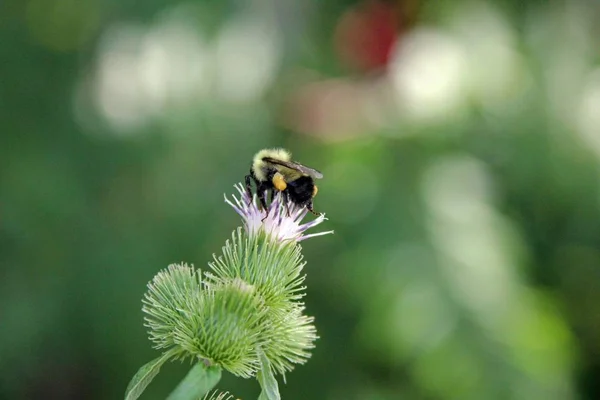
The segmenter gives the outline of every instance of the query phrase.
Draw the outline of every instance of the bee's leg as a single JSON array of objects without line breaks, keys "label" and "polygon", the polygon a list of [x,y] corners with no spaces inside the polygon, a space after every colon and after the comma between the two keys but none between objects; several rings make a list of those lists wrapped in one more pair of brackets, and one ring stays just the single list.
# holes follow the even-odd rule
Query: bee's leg
[{"label": "bee's leg", "polygon": [[245,184],[246,192],[250,200],[249,201],[248,205],[250,205],[252,201],[253,197],[251,181],[252,178],[254,181],[252,170],[250,170],[250,174],[245,176]]},{"label": "bee's leg", "polygon": [[267,204],[266,199],[266,191],[262,186],[259,186],[259,187],[257,195],[260,203],[260,208],[263,209],[268,212]]},{"label": "bee's leg", "polygon": [[309,211],[313,214],[319,216],[323,214],[321,213],[319,213],[315,211],[314,212],[313,205],[312,199],[306,206]]},{"label": "bee's leg", "polygon": [[286,208],[288,218],[290,216],[289,209],[289,199],[288,192],[284,190],[285,191],[281,191],[281,195],[282,201]]},{"label": "bee's leg", "polygon": [[268,216],[269,211],[267,206],[266,197],[266,188],[263,184],[259,184],[261,185],[258,185],[257,194],[261,208],[265,211],[265,217],[260,221],[264,221]]},{"label": "bee's leg", "polygon": [[272,203],[274,199],[275,195],[275,190],[272,190],[271,192],[270,199],[270,203]]}]

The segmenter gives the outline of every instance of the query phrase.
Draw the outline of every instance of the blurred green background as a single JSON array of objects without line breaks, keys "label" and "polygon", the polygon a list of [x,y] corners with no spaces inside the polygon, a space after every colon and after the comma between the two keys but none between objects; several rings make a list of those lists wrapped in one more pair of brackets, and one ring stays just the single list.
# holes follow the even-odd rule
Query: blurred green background
[{"label": "blurred green background", "polygon": [[[151,348],[142,320],[141,299],[147,282],[170,263],[184,261],[203,268],[241,221],[222,199],[247,172],[251,157],[260,147],[285,146],[297,160],[324,172],[314,207],[330,219],[316,229],[334,229],[336,234],[303,242],[307,266],[307,313],[315,316],[320,339],[310,361],[289,374],[281,389],[283,399],[600,399],[600,4],[596,1],[295,0],[209,1],[205,0],[2,0],[0,10],[0,399],[119,399],[137,368],[159,354]],[[185,373],[188,365],[167,364],[142,398],[163,399]],[[258,384],[226,375],[219,387],[245,399],[258,398]]]}]

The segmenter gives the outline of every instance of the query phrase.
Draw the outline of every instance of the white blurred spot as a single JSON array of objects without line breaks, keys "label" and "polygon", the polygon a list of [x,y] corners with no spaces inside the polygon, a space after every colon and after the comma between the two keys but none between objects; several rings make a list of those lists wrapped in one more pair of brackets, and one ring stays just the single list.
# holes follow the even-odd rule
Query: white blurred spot
[{"label": "white blurred spot", "polygon": [[441,158],[428,169],[424,183],[424,189],[425,199],[431,210],[444,219],[463,221],[475,218],[479,215],[487,213],[488,208],[487,203],[491,201],[493,196],[490,179],[484,171],[484,167],[479,161],[466,157]]},{"label": "white blurred spot", "polygon": [[460,109],[464,101],[464,93],[467,70],[466,57],[463,49],[458,41],[448,33],[434,29],[418,28],[399,42],[391,66],[392,79],[397,90],[399,104],[406,117],[421,122],[446,118]]},{"label": "white blurred spot", "polygon": [[231,21],[225,25],[217,39],[216,46],[216,76],[217,94],[224,99],[230,101],[248,101],[253,100],[261,96],[274,78],[278,66],[281,50],[279,37],[280,33],[268,19],[257,16],[244,15]]},{"label": "white blurred spot", "polygon": [[584,85],[584,89],[579,104],[579,109],[577,113],[577,123],[579,130],[580,138],[584,143],[588,147],[594,151],[599,158],[600,156],[600,68],[591,73]]},{"label": "white blurred spot", "polygon": [[119,131],[125,131],[141,127],[151,114],[143,96],[138,76],[136,51],[142,41],[144,32],[142,27],[131,25],[125,26],[115,26],[106,33],[100,47],[102,52],[99,56],[95,86],[95,100],[101,114]]},{"label": "white blurred spot", "polygon": [[207,87],[206,61],[209,57],[202,38],[189,21],[174,14],[158,21],[153,27],[149,28],[133,25],[122,25],[114,26],[106,32],[102,40],[96,70],[94,98],[101,113],[117,132],[125,133],[139,129],[156,117],[160,117],[167,107],[185,104],[204,93]]},{"label": "white blurred spot", "polygon": [[516,38],[513,30],[499,12],[487,3],[477,3],[462,7],[450,18],[445,29],[437,28],[417,28],[398,42],[391,65],[390,72],[396,91],[401,113],[401,118],[418,124],[437,123],[451,119],[460,118],[469,101],[479,102],[484,108],[489,110],[502,105],[511,105],[532,87],[531,75],[526,68],[521,55],[516,48]]},{"label": "white blurred spot", "polygon": [[506,312],[512,305],[511,299],[516,295],[514,268],[510,255],[503,251],[502,224],[489,205],[491,197],[490,188],[490,179],[483,167],[478,161],[463,156],[439,161],[429,168],[424,179],[423,194],[431,212],[430,226],[433,240],[439,251],[439,261],[457,298],[476,314],[479,320],[490,328],[498,327],[504,320]]},{"label": "white blurred spot", "polygon": [[589,72],[589,67],[594,61],[597,54],[597,50],[592,39],[595,35],[593,28],[597,23],[592,13],[581,2],[566,2],[562,5],[548,8],[542,12],[532,13],[526,34],[526,38],[530,42],[529,47],[543,66],[542,75],[545,81],[551,117],[571,126],[576,121],[580,97],[585,78]]},{"label": "white blurred spot", "polygon": [[488,3],[484,2],[477,2],[465,7],[460,7],[450,23],[453,32],[457,33],[457,38],[464,47],[466,56],[468,60],[468,73],[467,78],[470,94],[484,105],[490,107],[504,101],[514,100],[515,96],[523,93],[530,85],[521,56],[516,49],[516,38],[513,30],[499,12]]},{"label": "white blurred spot", "polygon": [[178,21],[166,21],[165,23],[157,26],[147,34],[140,50],[139,67],[140,80],[146,94],[157,103],[163,103],[167,98],[177,101],[185,101],[190,100],[206,92],[207,86],[206,65],[210,56],[206,46],[196,30]]}]

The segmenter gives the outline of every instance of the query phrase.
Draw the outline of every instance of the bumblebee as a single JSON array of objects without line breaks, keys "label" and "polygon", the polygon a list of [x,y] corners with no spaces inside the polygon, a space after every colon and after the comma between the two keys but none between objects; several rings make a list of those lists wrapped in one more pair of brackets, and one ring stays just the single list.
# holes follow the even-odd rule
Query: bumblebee
[{"label": "bumblebee", "polygon": [[318,190],[313,179],[320,179],[324,176],[318,171],[291,160],[291,155],[286,149],[276,148],[260,150],[253,158],[249,174],[245,176],[245,182],[248,195],[252,199],[252,190],[251,179],[255,184],[258,198],[263,209],[267,210],[266,193],[270,190],[272,203],[276,191],[280,192],[286,205],[289,201],[300,207],[306,207],[312,214],[321,215],[313,210],[313,199],[316,195]]}]

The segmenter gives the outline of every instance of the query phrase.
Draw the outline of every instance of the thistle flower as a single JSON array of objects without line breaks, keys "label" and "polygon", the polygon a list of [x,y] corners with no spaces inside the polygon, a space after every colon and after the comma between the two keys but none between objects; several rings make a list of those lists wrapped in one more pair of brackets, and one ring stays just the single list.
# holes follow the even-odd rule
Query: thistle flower
[{"label": "thistle flower", "polygon": [[301,222],[309,211],[303,207],[299,207],[291,202],[285,203],[279,193],[274,198],[272,203],[268,206],[265,219],[265,211],[260,209],[256,201],[255,195],[251,199],[240,182],[234,186],[238,190],[239,196],[233,196],[233,201],[230,201],[225,195],[225,201],[242,217],[245,229],[249,236],[254,236],[262,232],[264,232],[282,242],[289,240],[299,242],[309,238],[333,233],[333,231],[322,232],[305,235],[304,232],[309,229],[320,224],[326,219],[324,215],[319,216],[311,222],[302,224]]},{"label": "thistle flower", "polygon": [[[282,374],[293,369],[294,365],[306,363],[317,336],[312,317],[304,315],[304,304],[300,301],[304,294],[302,270],[305,264],[299,242],[312,237],[330,234],[334,231],[306,234],[307,230],[325,221],[323,214],[308,223],[301,223],[308,211],[291,203],[284,203],[281,195],[277,194],[266,211],[259,209],[254,195],[251,199],[241,184],[236,184],[238,195],[231,200],[224,198],[242,218],[244,229],[238,228],[222,249],[222,253],[209,264],[210,272],[203,273],[186,264],[172,264],[153,278],[142,301],[150,339],[164,354],[141,368],[130,383],[126,392],[126,400],[136,400],[166,360],[191,358],[199,360],[177,390],[187,391],[191,387],[198,391],[198,399],[218,382],[222,368],[237,376],[246,378],[256,376],[267,399],[279,398],[277,383],[274,373]],[[215,400],[228,398],[226,393],[217,396]]]},{"label": "thistle flower", "polygon": [[322,232],[306,235],[305,231],[323,222],[326,218],[322,215],[310,222],[302,224],[302,220],[307,214],[307,210],[290,202],[285,204],[278,193],[266,211],[260,210],[255,198],[250,198],[242,185],[237,183],[236,187],[239,196],[234,196],[232,201],[225,199],[242,218],[245,232],[240,229],[233,233],[231,240],[226,242],[219,257],[214,256],[214,261],[209,264],[211,271],[206,274],[207,281],[216,284],[222,284],[225,280],[240,279],[254,286],[258,294],[264,302],[266,311],[263,322],[269,327],[262,335],[263,343],[262,348],[274,371],[282,374],[293,369],[293,364],[303,364],[310,356],[309,350],[313,348],[317,337],[312,317],[303,315],[304,305],[299,301],[304,295],[305,287],[301,286],[305,278],[301,273],[305,264],[298,243],[308,238],[333,233],[333,231]]}]

